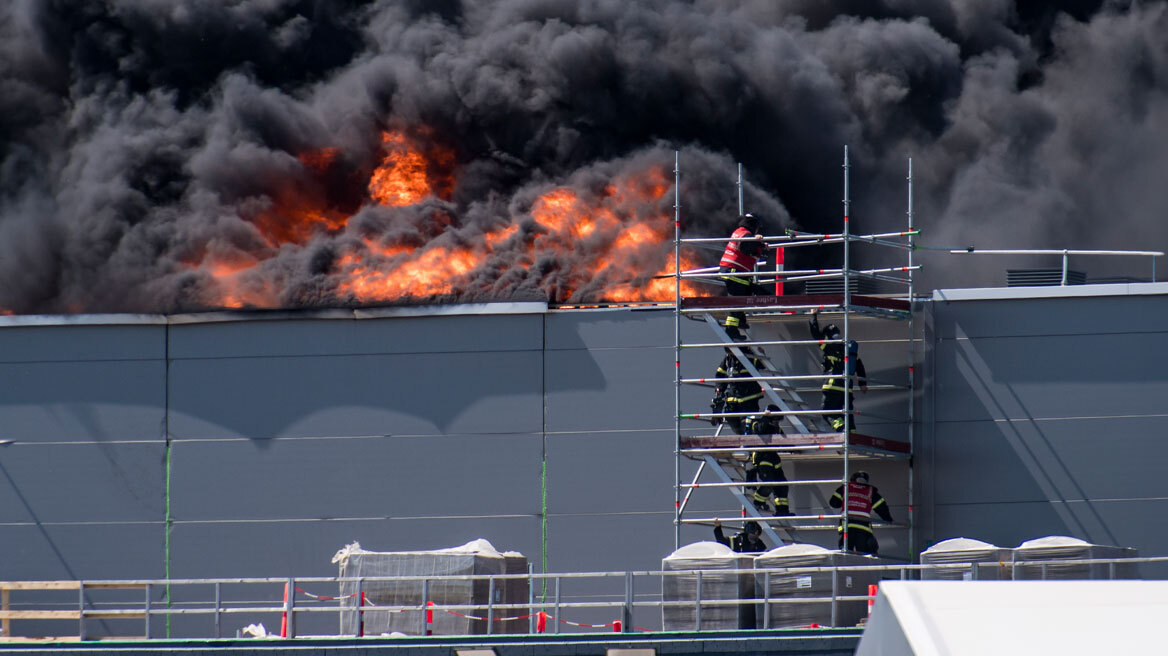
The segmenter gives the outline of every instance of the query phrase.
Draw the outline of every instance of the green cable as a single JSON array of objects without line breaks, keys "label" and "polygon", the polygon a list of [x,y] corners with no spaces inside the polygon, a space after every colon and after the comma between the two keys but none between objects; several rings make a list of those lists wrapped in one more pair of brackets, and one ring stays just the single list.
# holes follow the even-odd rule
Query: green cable
[{"label": "green cable", "polygon": [[[165,463],[166,475],[164,500],[165,510],[164,535],[164,567],[165,577],[168,582],[165,589],[168,609],[171,609],[171,598],[169,581],[171,577],[171,564],[170,543],[172,523],[171,510],[171,445],[168,439],[165,449]],[[166,637],[171,638],[171,616],[168,612],[166,616]]]},{"label": "green cable", "polygon": [[[546,574],[548,570],[548,525],[547,521],[548,517],[547,490],[547,462],[545,457],[542,462],[541,483],[541,492],[542,496],[541,515],[542,567],[542,572]],[[547,580],[545,577],[542,581],[541,603],[546,602],[547,590]]]}]

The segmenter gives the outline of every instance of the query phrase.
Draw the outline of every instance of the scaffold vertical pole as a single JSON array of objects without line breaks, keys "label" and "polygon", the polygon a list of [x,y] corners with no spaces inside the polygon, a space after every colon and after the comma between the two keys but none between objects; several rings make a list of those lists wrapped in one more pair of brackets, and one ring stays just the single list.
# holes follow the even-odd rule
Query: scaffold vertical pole
[{"label": "scaffold vertical pole", "polygon": [[744,206],[743,187],[743,168],[741,163],[738,163],[737,191],[738,195],[738,213],[739,217],[744,216],[745,212]]},{"label": "scaffold vertical pole", "polygon": [[907,195],[908,264],[909,340],[908,396],[908,439],[910,456],[908,470],[908,507],[909,557],[911,562],[916,556],[915,533],[915,523],[914,463],[911,455],[915,453],[915,361],[916,356],[915,327],[914,249],[915,243],[913,232],[914,221],[913,204],[913,181],[912,158],[908,157]]},{"label": "scaffold vertical pole", "polygon": [[849,464],[850,446],[852,381],[850,359],[850,305],[851,301],[850,278],[850,197],[848,148],[845,144],[844,151],[843,245],[844,249],[843,276],[843,309],[844,313],[843,348],[844,375],[843,424],[844,435],[842,440],[844,461],[842,507],[842,550],[846,552],[849,547],[849,526],[848,495],[850,479]]},{"label": "scaffold vertical pole", "polygon": [[680,309],[681,264],[680,257],[680,184],[679,151],[675,151],[674,185],[675,189],[675,229],[674,252],[675,286],[674,330],[675,336],[675,410],[674,414],[675,430],[675,443],[674,490],[675,494],[674,543],[674,551],[680,547],[681,506],[681,461],[681,435],[680,400],[681,390],[680,357],[681,348],[680,323],[681,314]]}]

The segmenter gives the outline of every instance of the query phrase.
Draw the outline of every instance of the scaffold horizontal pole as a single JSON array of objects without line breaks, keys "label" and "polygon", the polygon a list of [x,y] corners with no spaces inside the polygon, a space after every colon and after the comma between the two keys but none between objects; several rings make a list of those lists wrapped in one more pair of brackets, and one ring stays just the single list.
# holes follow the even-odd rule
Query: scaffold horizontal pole
[{"label": "scaffold horizontal pole", "polygon": [[823,380],[838,377],[830,374],[809,374],[807,375],[785,375],[746,377],[683,378],[679,382],[692,384],[711,383],[728,383],[754,381],[806,380]]},{"label": "scaffold horizontal pole", "polygon": [[776,481],[748,481],[725,483],[699,483],[683,484],[680,486],[684,488],[715,487],[753,487],[783,485],[793,486],[806,485],[823,485],[834,484],[839,485],[843,483],[843,479],[820,479],[818,480],[798,480]]},{"label": "scaffold horizontal pole", "polygon": [[764,516],[758,517],[743,517],[739,516],[719,517],[685,518],[679,520],[683,523],[694,524],[709,524],[715,521],[739,523],[746,521],[771,522],[822,520],[837,520],[842,518],[842,514],[810,514],[806,515],[792,515],[777,517],[768,517]]},{"label": "scaffold horizontal pole", "polygon": [[803,304],[801,305],[778,305],[756,306],[705,307],[697,308],[682,308],[681,312],[687,314],[707,314],[715,312],[750,312],[769,311],[827,309],[842,309],[842,304]]},{"label": "scaffold horizontal pole", "polygon": [[[821,409],[819,410],[800,410],[744,412],[704,413],[681,414],[679,418],[686,419],[732,418],[737,417],[760,416],[790,416],[841,414],[841,409]],[[853,412],[860,414],[858,410]]]},{"label": "scaffold horizontal pole", "polygon": [[[814,346],[826,344],[839,343],[843,343],[842,339],[836,340],[785,340],[763,341],[748,341],[734,342],[734,346],[745,347],[757,347],[777,345],[810,345]],[[728,345],[722,341],[718,343],[704,343],[682,344],[682,348],[723,348]]]},{"label": "scaffold horizontal pole", "polygon": [[[761,451],[783,453],[797,453],[803,451],[825,451],[843,449],[845,445],[838,443],[780,446],[761,446],[751,447],[747,446],[733,447],[682,448],[682,453],[686,455],[711,455],[741,452],[745,453]],[[853,446],[851,450],[855,451],[857,447]]]}]

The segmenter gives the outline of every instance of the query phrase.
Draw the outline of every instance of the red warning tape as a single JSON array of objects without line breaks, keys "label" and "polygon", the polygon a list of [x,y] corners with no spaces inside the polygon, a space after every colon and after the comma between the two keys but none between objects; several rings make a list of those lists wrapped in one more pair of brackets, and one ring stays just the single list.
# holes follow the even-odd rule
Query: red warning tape
[{"label": "red warning tape", "polygon": [[[550,619],[570,626],[588,628],[614,628],[620,631],[621,621],[617,620],[603,624],[594,624],[575,622],[556,617],[544,612],[538,612],[509,617],[495,617],[491,618],[466,614],[455,611],[437,608],[454,616],[480,621],[493,621],[497,622],[522,620],[537,617],[537,633],[543,633],[546,628],[546,620]],[[331,601],[358,597],[358,592],[339,597],[313,594],[297,586],[295,591],[316,600],[325,601]],[[380,608],[366,596],[362,594],[363,600],[362,607],[375,608]],[[409,612],[416,609],[403,609],[379,611],[400,613]],[[653,630],[642,627],[633,626],[634,631],[648,632]],[[432,623],[432,610],[427,608],[428,623]],[[433,602],[428,602],[428,606],[434,607]]]},{"label": "red warning tape", "polygon": [[328,601],[353,598],[357,596],[357,593],[354,593],[340,597],[337,597],[325,595],[316,595],[308,592],[298,586],[295,589],[295,590],[313,599],[324,601]]}]

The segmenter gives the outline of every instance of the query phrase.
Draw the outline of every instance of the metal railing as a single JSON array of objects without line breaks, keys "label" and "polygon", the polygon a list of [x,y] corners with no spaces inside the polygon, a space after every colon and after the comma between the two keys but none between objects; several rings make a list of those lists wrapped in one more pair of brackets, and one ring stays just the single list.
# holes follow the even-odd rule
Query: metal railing
[{"label": "metal railing", "polygon": [[[368,622],[395,613],[410,613],[417,621],[416,635],[430,635],[437,615],[446,614],[479,622],[481,633],[542,633],[614,631],[704,630],[710,628],[710,615],[728,606],[753,609],[757,629],[790,628],[790,608],[810,605],[818,608],[824,619],[817,626],[838,627],[845,607],[854,618],[857,604],[874,600],[874,590],[849,590],[853,576],[867,580],[907,580],[919,578],[979,579],[1065,579],[1068,568],[1086,567],[1090,575],[1077,578],[1133,578],[1135,565],[1168,563],[1168,557],[1002,561],[935,564],[899,564],[730,569],[450,576],[239,578],[0,582],[6,603],[0,613],[4,623],[4,639],[13,640],[13,621],[76,620],[77,635],[56,637],[62,640],[110,639],[110,629],[94,630],[92,623],[142,622],[133,639],[171,637],[171,620],[203,616],[210,620],[202,631],[186,626],[181,638],[221,638],[226,618],[279,619],[281,638],[297,638],[299,621],[321,614],[335,614],[338,620],[355,619],[353,631],[314,635],[361,637]],[[475,582],[486,582],[488,593],[479,603],[440,603],[434,591],[444,584]],[[527,602],[498,603],[495,594],[508,579],[527,583]],[[420,591],[414,603],[390,603],[373,592],[379,584]],[[67,591],[74,601],[42,600],[22,603],[9,597],[14,591]],[[568,583],[619,581],[618,590],[566,594]],[[754,590],[754,596],[725,595],[727,577],[742,577]],[[94,597],[102,590],[135,590],[143,595],[137,600],[100,601]],[[815,594],[797,592],[802,588],[812,590],[811,577],[829,580],[831,591]],[[673,609],[692,609],[679,626],[669,626],[665,617]],[[677,576],[692,580],[691,593],[677,593]],[[308,590],[340,590],[348,583],[356,593],[329,595]],[[196,587],[210,592],[209,598],[191,595]],[[534,593],[547,582],[545,596]],[[711,581],[723,584],[710,594]],[[243,599],[234,591],[237,587],[247,592]]]},{"label": "metal railing", "polygon": [[1068,286],[1069,256],[1108,256],[1147,257],[1151,258],[1151,281],[1156,282],[1156,268],[1157,258],[1164,255],[1164,251],[1114,250],[1043,249],[978,249],[974,247],[969,247],[965,249],[950,249],[951,254],[1011,255],[1057,255],[1061,257],[1061,286]]}]

